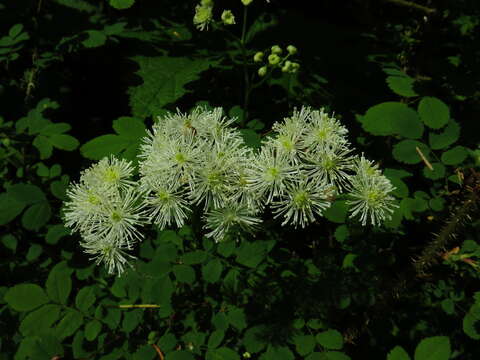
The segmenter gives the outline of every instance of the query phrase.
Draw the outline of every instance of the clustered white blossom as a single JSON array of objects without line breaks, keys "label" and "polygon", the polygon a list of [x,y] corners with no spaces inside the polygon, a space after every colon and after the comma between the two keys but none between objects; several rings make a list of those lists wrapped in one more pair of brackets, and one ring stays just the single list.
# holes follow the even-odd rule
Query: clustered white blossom
[{"label": "clustered white blossom", "polygon": [[110,273],[121,273],[130,256],[123,251],[130,250],[135,242],[142,239],[138,226],[152,221],[160,229],[184,225],[195,205],[202,209],[206,236],[218,241],[237,236],[241,232],[254,232],[262,221],[261,216],[266,207],[270,208],[274,217],[282,219],[282,224],[304,227],[316,221],[338,196],[346,197],[352,217],[358,217],[364,226],[369,220],[374,227],[390,217],[395,206],[391,192],[395,189],[374,163],[361,156],[355,156],[346,136],[348,131],[334,116],[330,116],[323,110],[313,110],[306,107],[294,111],[292,116],[274,124],[272,133],[257,152],[246,146],[240,131],[231,126],[235,119],[224,118],[221,107],[211,110],[198,107],[188,114],[179,112],[160,118],[144,139],[140,149],[139,162],[140,181],[131,181],[133,170],[131,162],[107,157],[82,173],[79,184],[72,184],[67,194],[70,199],[65,205],[65,224],[82,235],[82,246],[99,262],[104,262]]}]

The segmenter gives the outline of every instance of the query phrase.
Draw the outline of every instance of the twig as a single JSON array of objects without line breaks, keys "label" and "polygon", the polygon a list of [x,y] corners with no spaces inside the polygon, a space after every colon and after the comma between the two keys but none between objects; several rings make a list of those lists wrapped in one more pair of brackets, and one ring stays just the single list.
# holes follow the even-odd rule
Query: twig
[{"label": "twig", "polygon": [[400,6],[408,7],[419,10],[425,12],[429,14],[432,14],[436,12],[436,9],[431,8],[421,5],[415,3],[410,1],[404,0],[383,0]]}]

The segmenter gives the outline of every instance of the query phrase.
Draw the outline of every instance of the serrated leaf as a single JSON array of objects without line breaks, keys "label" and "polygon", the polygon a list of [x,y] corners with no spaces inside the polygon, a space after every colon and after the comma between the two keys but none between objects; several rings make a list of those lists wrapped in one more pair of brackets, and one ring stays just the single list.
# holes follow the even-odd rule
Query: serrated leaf
[{"label": "serrated leaf", "polygon": [[72,286],[71,273],[72,270],[68,268],[66,262],[60,262],[52,268],[48,276],[46,283],[46,287],[47,293],[50,298],[53,302],[62,304],[66,304],[69,295],[71,291]]},{"label": "serrated leaf", "polygon": [[123,150],[129,145],[129,140],[121,136],[112,134],[108,134],[97,137],[89,141],[81,146],[80,150],[83,156],[89,159],[96,160],[100,160],[104,157],[113,154],[117,154]]},{"label": "serrated leaf", "polygon": [[388,76],[386,79],[387,84],[392,91],[397,94],[404,97],[413,97],[419,95],[413,90],[413,85],[416,81],[414,79],[406,75],[400,76]]},{"label": "serrated leaf", "polygon": [[240,360],[240,356],[234,351],[228,348],[224,347],[216,349],[208,350],[206,356],[206,360]]},{"label": "serrated leaf", "polygon": [[441,154],[441,161],[446,165],[457,165],[461,163],[465,160],[468,155],[468,153],[465,147],[461,146],[457,146]]},{"label": "serrated leaf", "polygon": [[21,285],[16,285],[9,289],[4,295],[4,299],[10,307],[17,311],[23,312],[24,311],[29,311],[34,309],[49,302],[49,300],[43,289],[39,286],[35,284],[19,284]]},{"label": "serrated leaf", "polygon": [[23,336],[27,336],[38,335],[42,334],[45,330],[49,328],[59,319],[60,315],[61,307],[55,304],[46,304],[38,309],[31,312],[23,319],[20,325],[19,329]]},{"label": "serrated leaf", "polygon": [[323,347],[327,349],[337,350],[342,348],[343,346],[343,338],[341,334],[341,333],[336,330],[331,329],[320,333],[316,335],[316,339],[319,344]]},{"label": "serrated leaf", "polygon": [[337,223],[343,223],[346,221],[346,217],[348,213],[348,208],[347,204],[345,200],[338,200],[334,202],[333,202],[330,207],[326,209],[323,213],[323,216],[330,221]]},{"label": "serrated leaf", "polygon": [[396,346],[388,353],[387,358],[387,360],[411,360],[410,357],[406,351],[400,346]]},{"label": "serrated leaf", "polygon": [[227,318],[230,324],[238,330],[240,331],[244,329],[247,325],[244,310],[239,308],[235,308],[230,310],[229,310],[227,314]]},{"label": "serrated leaf", "polygon": [[184,254],[182,258],[184,264],[189,265],[193,265],[202,263],[206,259],[207,255],[203,250],[194,250],[194,251],[187,253]]},{"label": "serrated leaf", "polygon": [[426,157],[430,153],[429,148],[424,144],[420,142],[413,140],[404,140],[394,145],[392,153],[394,158],[398,161],[409,164],[415,164],[421,162],[422,160],[419,154],[416,149],[417,146]]},{"label": "serrated leaf", "polygon": [[294,360],[295,358],[293,354],[288,347],[284,346],[275,346],[269,345],[266,352],[264,353],[260,356],[260,360]]},{"label": "serrated leaf", "polygon": [[418,111],[419,115],[424,124],[433,129],[437,129],[441,128],[447,124],[450,118],[450,114],[448,106],[436,97],[423,97],[418,106]]},{"label": "serrated leaf", "polygon": [[446,148],[457,141],[459,137],[460,133],[460,127],[456,121],[451,120],[442,132],[438,134],[432,133],[434,132],[429,132],[429,143],[432,149],[436,150]]},{"label": "serrated leaf", "polygon": [[267,346],[267,341],[265,338],[265,326],[255,326],[246,330],[244,336],[243,340],[243,344],[248,352],[252,353],[256,353],[260,351]]},{"label": "serrated leaf", "polygon": [[75,138],[69,135],[63,134],[55,134],[51,136],[50,135],[49,140],[53,146],[59,149],[67,151],[72,151],[76,149],[79,145],[79,141]]},{"label": "serrated leaf", "polygon": [[150,57],[136,56],[131,59],[135,61],[139,64],[140,68],[137,73],[144,81],[142,85],[135,87],[129,89],[130,99],[130,105],[132,109],[132,113],[135,117],[142,118],[156,115],[160,108],[168,104],[176,101],[188,91],[184,86],[188,83],[198,79],[200,73],[215,63],[205,59],[199,59],[191,60],[186,58],[160,57]]},{"label": "serrated leaf", "polygon": [[131,7],[135,2],[135,0],[109,0],[109,4],[113,7],[120,10],[126,9]]},{"label": "serrated leaf", "polygon": [[28,230],[32,230],[35,231],[39,229],[47,223],[51,216],[51,209],[50,204],[46,201],[41,202],[33,204],[26,210],[22,216],[21,222],[23,227]]},{"label": "serrated leaf", "polygon": [[445,336],[434,336],[422,340],[416,347],[415,351],[414,360],[448,360],[450,357],[451,351],[449,338]]}]

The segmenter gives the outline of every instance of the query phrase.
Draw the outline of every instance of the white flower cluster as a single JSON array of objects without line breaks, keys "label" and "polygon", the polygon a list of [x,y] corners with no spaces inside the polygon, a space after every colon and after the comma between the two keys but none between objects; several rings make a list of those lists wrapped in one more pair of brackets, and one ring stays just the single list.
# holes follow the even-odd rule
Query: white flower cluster
[{"label": "white flower cluster", "polygon": [[338,195],[348,198],[352,217],[359,217],[363,226],[369,221],[375,226],[389,218],[395,206],[391,192],[394,188],[373,163],[360,156],[354,156],[346,136],[347,130],[338,120],[321,110],[317,111],[305,107],[273,126],[273,131],[258,152],[245,145],[241,133],[230,125],[235,121],[222,116],[222,108],[208,110],[198,107],[189,114],[170,114],[160,119],[144,139],[140,151],[139,171],[140,179],[137,185],[131,181],[132,167],[128,161],[107,158],[83,172],[79,183],[72,185],[68,193],[70,200],[66,205],[66,225],[81,233],[86,251],[94,256],[98,262],[105,262],[109,271],[121,273],[127,260],[124,250],[129,248],[142,237],[136,226],[152,221],[161,229],[173,226],[181,227],[188,218],[193,206],[203,206],[205,235],[219,241],[244,231],[251,232],[256,230],[261,222],[260,216],[268,205],[275,216],[283,219],[282,224],[304,227],[315,221]]}]

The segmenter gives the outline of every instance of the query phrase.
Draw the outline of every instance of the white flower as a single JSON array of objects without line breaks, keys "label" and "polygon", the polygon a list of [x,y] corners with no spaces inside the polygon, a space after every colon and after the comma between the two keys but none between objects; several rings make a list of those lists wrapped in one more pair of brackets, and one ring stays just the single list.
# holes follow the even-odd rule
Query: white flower
[{"label": "white flower", "polygon": [[126,265],[131,266],[128,260],[133,260],[136,258],[128,254],[117,244],[106,239],[102,239],[95,242],[90,242],[82,243],[86,253],[92,255],[91,259],[95,261],[96,265],[103,263],[107,269],[109,274],[116,274],[119,276],[124,272]]},{"label": "white flower", "polygon": [[212,231],[206,234],[207,237],[213,237],[217,242],[223,240],[233,228],[237,227],[242,230],[250,232],[256,229],[261,222],[261,219],[257,218],[248,207],[240,204],[230,203],[221,208],[211,210],[205,214],[206,225],[203,227]]},{"label": "white flower", "polygon": [[372,225],[377,226],[381,224],[381,222],[391,218],[391,215],[397,206],[394,199],[390,194],[395,189],[389,180],[384,176],[381,173],[373,163],[365,159],[362,154],[361,158],[357,159],[356,166],[357,174],[353,177],[349,191],[349,196],[353,199],[346,202],[351,206],[351,213],[350,217],[360,216],[360,221],[364,227],[369,219]]},{"label": "white flower", "polygon": [[148,208],[148,215],[159,228],[162,229],[175,223],[177,227],[182,227],[190,211],[191,211],[186,200],[186,192],[185,188],[179,187],[173,182],[167,180],[169,179],[161,179],[153,186],[154,190],[147,195],[145,199],[145,202]]},{"label": "white flower", "polygon": [[309,111],[308,108],[303,108],[299,111],[295,110],[292,116],[288,118],[284,118],[284,122],[278,122],[273,125],[273,129],[277,134],[276,138],[269,140],[276,148],[278,152],[285,155],[292,163],[296,164],[300,163],[299,153],[303,150],[302,139],[307,128],[307,123],[309,115]]},{"label": "white flower", "polygon": [[133,167],[131,162],[123,159],[117,159],[113,156],[104,158],[83,172],[81,176],[80,181],[85,183],[92,188],[101,188],[107,190],[114,189],[114,188],[126,190],[135,184],[130,179],[133,173]]},{"label": "white flower", "polygon": [[291,224],[296,227],[299,225],[303,228],[310,223],[315,222],[315,215],[321,216],[323,211],[331,205],[330,199],[334,194],[333,188],[327,184],[318,184],[314,182],[309,182],[305,179],[299,179],[290,184],[285,192],[278,201],[274,201],[272,207],[276,217],[283,216],[284,220],[281,225]]},{"label": "white flower", "polygon": [[335,185],[340,192],[348,186],[351,176],[351,172],[353,168],[354,157],[351,154],[352,150],[342,145],[324,145],[313,149],[313,151],[303,153],[303,155],[309,164],[305,166],[307,172],[310,178],[323,183],[327,183]]},{"label": "white flower", "polygon": [[274,147],[272,143],[267,143],[253,160],[250,166],[247,170],[247,175],[248,187],[260,198],[266,197],[266,204],[270,203],[274,197],[277,197],[283,194],[289,181],[294,177],[298,171],[297,167],[290,164],[288,157],[284,152],[280,152]]},{"label": "white flower", "polygon": [[348,131],[333,115],[331,116],[324,112],[323,107],[320,111],[316,110],[310,112],[309,121],[303,142],[305,148],[310,149],[318,147],[331,146],[337,147],[340,145],[347,145],[348,143],[346,136]]}]

